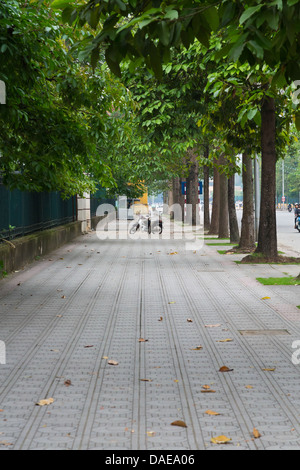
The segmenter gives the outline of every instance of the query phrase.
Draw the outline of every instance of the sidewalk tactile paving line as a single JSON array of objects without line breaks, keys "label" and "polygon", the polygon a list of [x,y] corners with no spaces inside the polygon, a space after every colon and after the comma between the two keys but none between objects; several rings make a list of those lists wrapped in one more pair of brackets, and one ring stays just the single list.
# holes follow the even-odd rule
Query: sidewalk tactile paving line
[{"label": "sidewalk tactile paving line", "polygon": [[[205,247],[200,253],[184,252],[184,242],[176,240],[99,241],[95,234],[90,234],[70,246],[66,246],[25,270],[3,281],[3,293],[0,297],[0,339],[6,343],[7,364],[0,366],[0,441],[10,443],[0,448],[15,449],[195,450],[217,448],[210,441],[211,437],[224,434],[233,439],[229,444],[216,446],[220,449],[300,449],[300,399],[298,395],[300,383],[300,367],[292,363],[292,342],[300,338],[300,311],[296,307],[297,295],[293,289],[259,285],[255,279],[260,271],[266,278],[274,268],[235,265],[231,258],[217,254],[215,247]],[[239,330],[263,330],[286,329],[290,335],[241,335]],[[54,397],[54,404],[42,407],[35,405],[40,399]],[[172,426],[172,422],[179,419],[186,421],[187,428]],[[261,432],[261,438],[253,440],[252,431],[255,426]],[[221,373],[218,369],[224,365],[233,368],[231,372]],[[219,412],[217,416],[206,415],[207,409]],[[108,365],[109,358],[117,361],[119,365]],[[208,384],[215,393],[203,392]],[[71,386],[65,386],[65,380],[71,380]],[[171,251],[179,253],[170,257]],[[275,368],[272,372],[262,369]]]}]

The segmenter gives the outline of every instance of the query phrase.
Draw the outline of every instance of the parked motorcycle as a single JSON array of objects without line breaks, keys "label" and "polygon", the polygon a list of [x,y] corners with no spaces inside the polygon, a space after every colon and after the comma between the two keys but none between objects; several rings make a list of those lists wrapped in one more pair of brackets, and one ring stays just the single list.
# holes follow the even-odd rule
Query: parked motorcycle
[{"label": "parked motorcycle", "polygon": [[141,232],[146,232],[151,233],[151,225],[150,227],[151,222],[149,217],[141,216],[140,216],[138,220],[130,227],[129,232],[130,234],[134,234],[135,233],[139,230],[141,230]]},{"label": "parked motorcycle", "polygon": [[147,216],[140,216],[137,222],[136,222],[130,227],[129,231],[130,235],[135,233],[139,230],[141,230],[141,232],[156,233],[161,234],[163,229],[163,226],[161,218],[157,220],[151,221],[151,218]]},{"label": "parked motorcycle", "polygon": [[163,225],[161,217],[159,217],[159,218],[153,221],[151,221],[151,230],[153,234],[156,233],[161,234],[163,230]]}]

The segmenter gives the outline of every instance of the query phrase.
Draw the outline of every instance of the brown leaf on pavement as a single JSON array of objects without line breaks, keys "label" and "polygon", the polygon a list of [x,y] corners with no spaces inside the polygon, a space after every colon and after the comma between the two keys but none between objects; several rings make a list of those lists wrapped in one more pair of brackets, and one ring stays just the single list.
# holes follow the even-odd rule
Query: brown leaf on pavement
[{"label": "brown leaf on pavement", "polygon": [[222,435],[215,437],[211,438],[211,442],[217,444],[225,444],[232,440],[231,439],[224,435]]},{"label": "brown leaf on pavement", "polygon": [[219,372],[229,372],[234,370],[232,369],[231,369],[226,366],[222,366],[219,370]]},{"label": "brown leaf on pavement", "polygon": [[107,363],[110,365],[118,365],[118,362],[114,360],[109,360]]},{"label": "brown leaf on pavement", "polygon": [[253,434],[254,438],[258,438],[262,436],[261,435],[257,429],[255,428],[253,428]]},{"label": "brown leaf on pavement", "polygon": [[173,422],[172,421],[171,425],[176,426],[183,427],[187,427],[186,423],[184,421],[180,420],[177,420]]},{"label": "brown leaf on pavement", "polygon": [[53,403],[54,401],[54,399],[53,398],[49,398],[47,399],[43,399],[36,403],[37,405],[42,406],[48,405]]}]

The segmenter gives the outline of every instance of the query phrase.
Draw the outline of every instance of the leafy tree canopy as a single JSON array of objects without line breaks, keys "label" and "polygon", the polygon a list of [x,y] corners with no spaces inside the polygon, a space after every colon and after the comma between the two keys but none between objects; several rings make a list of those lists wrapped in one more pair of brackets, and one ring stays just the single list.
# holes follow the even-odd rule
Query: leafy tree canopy
[{"label": "leafy tree canopy", "polygon": [[[0,107],[1,118],[0,169],[3,182],[12,188],[40,191],[60,190],[66,195],[81,193],[88,190],[94,190],[99,183],[106,187],[112,187],[116,184],[106,160],[107,151],[129,131],[127,123],[132,106],[132,101],[126,88],[111,75],[106,66],[99,61],[97,69],[93,72],[90,66],[77,58],[87,33],[87,28],[74,32],[73,28],[63,25],[57,12],[50,9],[47,3],[9,1],[0,1],[0,26],[1,34],[0,57],[1,62],[0,79],[6,83],[7,93],[7,104]],[[76,54],[71,51],[76,44]]]}]

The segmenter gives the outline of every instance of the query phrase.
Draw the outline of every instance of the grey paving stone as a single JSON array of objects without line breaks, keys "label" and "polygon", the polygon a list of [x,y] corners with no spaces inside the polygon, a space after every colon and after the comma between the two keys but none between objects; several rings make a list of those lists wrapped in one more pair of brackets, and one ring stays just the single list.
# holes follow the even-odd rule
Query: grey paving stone
[{"label": "grey paving stone", "polygon": [[[211,450],[300,449],[300,399],[298,395],[300,384],[300,366],[292,363],[293,341],[300,340],[300,298],[298,286],[263,286],[256,281],[259,274],[266,276],[281,268],[270,266],[247,266],[234,263],[241,255],[224,256],[217,253],[217,247],[205,245],[201,251],[186,251],[184,241],[163,239],[99,240],[95,233],[91,233],[2,281],[0,285],[0,339],[5,342],[7,361],[0,366],[0,449],[137,450]],[[287,330],[288,334],[241,335],[240,330],[263,330]],[[227,445],[212,444],[211,438],[222,434],[232,439]],[[54,398],[53,404],[42,406],[36,404],[40,399]],[[171,425],[176,420],[184,420],[186,428]],[[252,433],[254,427],[260,431],[262,437],[254,439]],[[227,366],[232,371],[220,372],[221,366]],[[220,414],[213,416],[206,414],[209,409]]]}]

